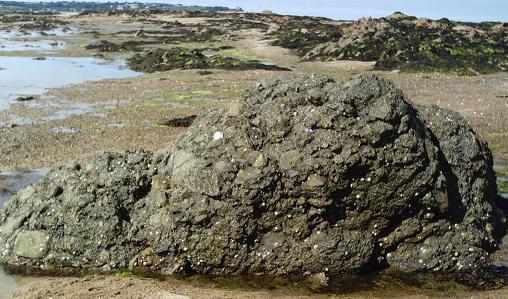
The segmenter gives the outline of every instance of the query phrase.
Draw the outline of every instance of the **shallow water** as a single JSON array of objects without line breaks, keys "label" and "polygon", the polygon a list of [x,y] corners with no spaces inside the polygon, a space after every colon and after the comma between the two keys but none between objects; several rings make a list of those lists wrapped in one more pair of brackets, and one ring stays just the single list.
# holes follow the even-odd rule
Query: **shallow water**
[{"label": "shallow water", "polygon": [[42,101],[35,100],[22,103],[24,106],[31,109],[39,109],[49,112],[38,120],[31,118],[23,117],[13,113],[9,114],[3,121],[0,121],[0,127],[7,127],[11,124],[22,125],[30,125],[42,122],[67,119],[72,116],[87,115],[97,117],[105,117],[107,113],[97,112],[97,109],[106,110],[112,110],[117,109],[120,104],[126,103],[126,100],[119,100],[103,101],[99,103],[85,103],[64,101],[54,97],[49,97]]},{"label": "shallow water", "polygon": [[60,50],[65,48],[65,43],[61,41],[45,40],[4,40],[0,42],[0,51],[48,51],[53,50],[51,51]]},{"label": "shallow water", "polygon": [[194,285],[206,288],[212,287],[223,289],[254,291],[265,290],[271,291],[274,296],[283,295],[325,295],[329,294],[356,297],[406,298],[412,296],[447,297],[467,297],[474,289],[470,286],[457,282],[452,276],[421,274],[387,270],[370,274],[334,276],[329,278],[329,282],[323,283],[317,279],[299,276],[274,276],[256,275],[232,277],[212,276],[193,276],[181,279]]},{"label": "shallow water", "polygon": [[[268,291],[271,297],[286,296],[318,296],[322,298],[332,295],[348,298],[425,298],[429,297],[448,298],[466,298],[475,297],[478,291],[496,289],[503,286],[501,285],[484,287],[463,281],[457,276],[438,274],[409,273],[395,270],[385,270],[380,272],[354,275],[346,274],[329,277],[325,280],[310,276],[295,276],[291,275],[281,276],[257,275],[224,276],[210,275],[174,276],[153,276],[135,275],[130,272],[111,274],[123,277],[133,277],[144,280],[148,283],[147,279],[162,281],[174,286],[183,285],[190,285],[201,289],[205,295],[208,289],[218,289],[231,291],[230,296],[234,298],[235,291],[246,292]],[[41,273],[33,273],[32,276],[11,275],[10,279],[19,285],[23,285],[30,281],[39,279]],[[71,275],[86,278],[86,273],[67,273],[67,276]]]},{"label": "shallow water", "polygon": [[25,276],[19,275],[9,275],[5,272],[3,267],[0,265],[0,299],[7,298],[11,294],[23,286],[37,279],[36,277]]},{"label": "shallow water", "polygon": [[260,63],[267,66],[277,66],[279,65],[275,62],[271,61],[263,61],[261,62]]},{"label": "shallow water", "polygon": [[114,110],[121,104],[127,103],[125,100],[118,100],[104,101],[100,103],[90,104],[92,103],[71,103],[54,99],[53,101],[40,105],[36,102],[28,103],[26,104],[31,108],[54,108],[59,110],[43,119],[46,121],[60,120],[68,118],[72,116],[83,115],[85,114],[90,115],[94,115],[98,117],[103,117],[105,114],[94,112],[97,108],[108,110]]},{"label": "shallow water", "polygon": [[70,84],[79,83],[90,80],[96,80],[133,77],[139,75],[139,73],[126,69],[123,63],[118,61],[109,61],[97,59],[89,57],[71,58],[52,57],[45,60],[35,60],[29,57],[0,57],[0,110],[5,109],[20,95],[33,95],[42,94],[49,88],[61,87]]},{"label": "shallow water", "polygon": [[52,36],[67,36],[72,35],[76,33],[76,28],[55,28],[57,29],[42,31],[33,31],[11,30],[0,30],[0,39],[7,39],[25,37],[29,37]]}]

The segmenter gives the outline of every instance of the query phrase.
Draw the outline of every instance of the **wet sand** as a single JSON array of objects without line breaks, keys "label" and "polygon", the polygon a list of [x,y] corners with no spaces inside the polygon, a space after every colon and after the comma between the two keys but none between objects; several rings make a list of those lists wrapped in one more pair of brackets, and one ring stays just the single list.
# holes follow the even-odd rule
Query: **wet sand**
[{"label": "wet sand", "polygon": [[181,279],[169,278],[163,281],[154,279],[131,277],[111,276],[90,276],[83,278],[48,278],[30,283],[11,296],[11,298],[99,298],[144,298],[148,299],[163,298],[173,299],[194,298],[233,298],[237,299],[260,298],[365,298],[504,298],[508,295],[507,289],[487,291],[473,291],[461,287],[450,289],[446,283],[437,286],[423,285],[399,285],[395,284],[366,286],[362,289],[332,293],[324,291],[318,288],[314,289],[295,284],[276,286],[274,282],[269,282],[264,286],[245,283],[239,286],[237,280],[231,280],[226,283],[219,281],[200,281],[200,279]]}]

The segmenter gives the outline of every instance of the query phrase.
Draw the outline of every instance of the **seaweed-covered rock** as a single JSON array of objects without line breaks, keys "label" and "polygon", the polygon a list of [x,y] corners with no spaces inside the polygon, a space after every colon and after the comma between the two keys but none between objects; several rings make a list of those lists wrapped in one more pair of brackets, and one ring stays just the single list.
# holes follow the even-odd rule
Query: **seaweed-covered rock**
[{"label": "seaweed-covered rock", "polygon": [[289,69],[273,65],[269,65],[254,61],[244,61],[236,58],[219,55],[208,56],[204,54],[198,49],[191,49],[180,47],[175,47],[170,49],[156,49],[145,52],[140,52],[128,59],[128,64],[131,69],[138,71],[147,72],[166,71],[176,69],[201,69],[210,68],[234,70],[247,70],[254,69],[277,70],[282,70],[287,71]]},{"label": "seaweed-covered rock", "polygon": [[105,40],[101,40],[101,41],[87,45],[85,48],[89,50],[96,50],[99,52],[107,52],[130,51],[141,51],[141,47],[160,43],[159,41],[153,40],[128,40],[117,44]]},{"label": "seaweed-covered rock", "polygon": [[302,23],[296,26],[287,26],[281,25],[272,35],[275,39],[273,44],[293,49],[305,60],[347,60],[376,61],[376,69],[389,70],[397,69],[408,72],[421,71],[435,71],[455,73],[461,75],[475,75],[483,73],[501,72],[508,70],[508,31],[505,23],[470,23],[454,22],[447,19],[442,19],[436,21],[408,16],[401,13],[396,13],[388,17],[379,19],[363,18],[351,24],[339,23],[331,23],[327,21],[314,20],[315,24],[309,25]]},{"label": "seaweed-covered rock", "polygon": [[127,49],[121,46],[111,42],[104,40],[99,41],[99,42],[87,45],[85,49],[92,50],[97,50],[103,52],[116,52],[122,50],[127,50]]},{"label": "seaweed-covered rock", "polygon": [[284,23],[278,25],[277,29],[271,32],[270,35],[274,40],[270,43],[275,46],[279,46],[290,49],[300,56],[304,56],[315,48],[325,43],[329,43],[338,41],[342,34],[342,29],[347,25],[332,23],[330,20],[314,18],[302,19],[294,19],[292,18]]},{"label": "seaweed-covered rock", "polygon": [[130,152],[123,155],[103,154],[85,163],[56,169],[40,182],[21,191],[0,213],[0,261],[11,265],[34,266],[66,266],[90,269],[146,268],[167,273],[233,274],[238,273],[295,274],[368,270],[388,265],[411,270],[456,271],[480,268],[489,264],[488,253],[494,250],[504,229],[504,213],[499,208],[491,153],[466,122],[456,113],[434,107],[416,107],[392,84],[375,76],[361,77],[339,84],[327,77],[313,76],[283,80],[270,80],[247,91],[243,99],[232,103],[228,109],[211,111],[197,118],[176,145],[152,155],[142,152]]}]

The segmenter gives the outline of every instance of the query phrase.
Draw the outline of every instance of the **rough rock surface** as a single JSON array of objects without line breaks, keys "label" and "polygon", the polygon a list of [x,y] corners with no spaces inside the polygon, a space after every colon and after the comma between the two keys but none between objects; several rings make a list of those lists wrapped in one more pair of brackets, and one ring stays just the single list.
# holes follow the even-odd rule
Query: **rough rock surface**
[{"label": "rough rock surface", "polygon": [[123,154],[103,154],[80,165],[70,165],[56,169],[38,183],[23,190],[0,213],[0,261],[13,265],[70,267],[107,270],[123,268],[145,268],[166,273],[240,273],[295,274],[368,270],[389,265],[411,270],[456,271],[481,267],[489,262],[488,253],[495,250],[499,237],[504,231],[504,215],[499,206],[490,151],[459,114],[434,107],[416,107],[392,84],[375,76],[361,77],[339,84],[327,77],[313,76],[287,80],[277,79],[265,82],[246,92],[243,100],[231,103],[230,109],[211,111],[198,118],[174,147],[162,150],[154,155],[140,151]]}]

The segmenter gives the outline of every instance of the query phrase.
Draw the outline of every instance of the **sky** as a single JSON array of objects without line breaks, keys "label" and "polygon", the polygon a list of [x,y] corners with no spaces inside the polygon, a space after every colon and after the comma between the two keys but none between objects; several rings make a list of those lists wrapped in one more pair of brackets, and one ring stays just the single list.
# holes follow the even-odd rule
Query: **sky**
[{"label": "sky", "polygon": [[[247,11],[258,12],[268,9],[281,14],[321,16],[337,19],[356,19],[367,16],[378,17],[386,16],[396,11],[400,11],[410,15],[435,19],[445,17],[453,20],[470,21],[497,21],[508,22],[508,0],[138,0],[138,2],[153,2],[177,4],[192,5],[240,7]],[[107,0],[95,0],[102,2],[107,2]],[[117,0],[123,3],[124,0]],[[47,2],[51,0],[41,0]]]}]

